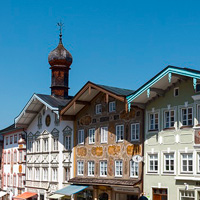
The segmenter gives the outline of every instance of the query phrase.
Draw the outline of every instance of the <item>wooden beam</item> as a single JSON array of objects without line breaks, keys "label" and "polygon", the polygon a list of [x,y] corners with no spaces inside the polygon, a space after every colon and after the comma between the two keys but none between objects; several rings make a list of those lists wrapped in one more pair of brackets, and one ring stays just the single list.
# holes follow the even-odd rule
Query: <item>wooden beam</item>
[{"label": "wooden beam", "polygon": [[76,100],[75,103],[77,104],[86,105],[90,105],[90,102],[86,101]]},{"label": "wooden beam", "polygon": [[107,93],[106,95],[106,103],[108,103],[109,99],[109,95]]},{"label": "wooden beam", "polygon": [[38,114],[39,112],[38,111],[26,110],[25,109],[25,113],[32,114]]},{"label": "wooden beam", "polygon": [[132,106],[136,106],[140,108],[145,109],[146,105],[143,103],[132,102],[131,104]]},{"label": "wooden beam", "polygon": [[189,78],[187,77],[182,75],[176,74],[172,74],[172,76],[179,78],[181,80],[187,81],[186,80]]},{"label": "wooden beam", "polygon": [[150,88],[150,91],[157,93],[159,96],[163,96],[165,92],[164,91],[163,89],[155,88]]},{"label": "wooden beam", "polygon": [[65,120],[74,121],[75,120],[75,116],[73,115],[61,115],[61,120]]}]

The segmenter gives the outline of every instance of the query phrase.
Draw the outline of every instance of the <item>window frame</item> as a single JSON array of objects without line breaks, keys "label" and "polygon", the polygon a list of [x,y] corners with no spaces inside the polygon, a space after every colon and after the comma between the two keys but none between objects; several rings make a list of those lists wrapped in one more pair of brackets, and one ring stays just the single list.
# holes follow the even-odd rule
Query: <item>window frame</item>
[{"label": "window frame", "polygon": [[104,127],[100,127],[100,131],[101,143],[103,144],[104,143],[108,143],[108,127],[106,126],[102,126]]},{"label": "window frame", "polygon": [[95,109],[95,113],[98,115],[102,113],[102,104],[100,103],[101,104],[96,104]]},{"label": "window frame", "polygon": [[[175,164],[176,160],[175,155],[176,157],[175,152],[164,152],[163,155],[163,163],[164,161],[163,166],[163,173],[168,174],[174,174],[175,173],[175,169],[176,165]],[[166,159],[166,155],[173,155],[173,158],[172,160],[171,157],[168,158],[170,159]],[[166,169],[166,165],[167,167],[166,162],[168,160],[169,160],[169,165],[168,163],[169,167],[169,170]],[[172,171],[171,168],[172,165],[171,162],[173,159],[173,165],[174,169]]]},{"label": "window frame", "polygon": [[[84,161],[80,160],[78,160],[77,163],[77,176],[83,176],[84,174],[84,165]],[[83,172],[83,173],[78,173],[81,172],[79,171]],[[79,170],[80,168],[80,171]]]},{"label": "window frame", "polygon": [[35,169],[35,181],[40,181],[40,169],[41,168],[37,167]]},{"label": "window frame", "polygon": [[[180,160],[181,158],[180,162],[181,166],[181,171],[180,169],[181,174],[193,174],[194,172],[194,166],[193,168],[194,162],[193,163],[194,159],[193,161],[194,157],[194,154],[191,152],[187,153],[180,153]],[[186,164],[187,171],[184,171],[183,168],[183,156],[184,154],[187,155],[187,160],[186,158],[187,166]],[[189,166],[193,167],[192,168],[192,170],[191,171],[187,170],[189,169]],[[192,155],[192,158],[188,159],[188,155]],[[192,161],[192,165],[191,165],[189,165],[189,161]]]},{"label": "window frame", "polygon": [[[159,112],[152,112],[148,114],[148,131],[159,131],[159,116]],[[153,120],[153,124],[151,124],[151,119],[151,115],[153,115],[153,119],[152,120]],[[153,125],[153,128],[151,128],[151,125]],[[158,117],[156,118],[155,116],[157,115]],[[156,120],[157,118],[157,123],[156,124]],[[157,128],[156,130],[156,126],[157,124]]]},{"label": "window frame", "polygon": [[[175,110],[173,109],[169,109],[171,110],[165,110],[163,114],[164,114],[163,119],[164,119],[163,123],[164,121],[164,129],[166,129],[175,128]],[[166,115],[165,114],[168,112],[169,112],[169,120],[168,124],[169,122],[169,127],[166,126],[166,122],[167,124],[166,119]],[[171,120],[171,116],[172,118],[171,111],[172,113],[173,111],[174,115],[173,118],[174,116],[174,121]],[[171,124],[173,121],[174,125],[172,127]]]},{"label": "window frame", "polygon": [[58,151],[58,144],[59,138],[57,137],[53,137],[53,146],[52,144],[53,148],[53,151]]},{"label": "window frame", "polygon": [[[132,123],[131,126],[131,141],[140,141],[140,123]],[[134,134],[135,138],[136,138],[137,132],[137,125],[138,127],[138,132],[139,130],[138,135],[138,139],[135,139],[133,137],[133,126],[135,126],[135,130]]]},{"label": "window frame", "polygon": [[[46,167],[43,168],[43,181],[48,181],[48,168]],[[45,172],[45,171],[47,171]],[[45,176],[45,175],[47,175]],[[45,173],[46,173],[46,174]]]},{"label": "window frame", "polygon": [[71,142],[71,135],[67,135],[63,136],[65,137],[65,148],[67,151],[71,151],[72,147]]},{"label": "window frame", "polygon": [[[158,174],[159,172],[159,154],[155,152],[156,153],[148,153],[148,173]],[[153,158],[152,160],[150,157],[150,156],[154,156],[157,155],[157,159]],[[151,165],[150,164],[151,160],[153,163],[153,170],[151,170]],[[157,162],[157,170],[155,170],[156,163],[155,165],[156,160]]]},{"label": "window frame", "polygon": [[94,176],[95,174],[95,162],[93,161],[88,161],[88,176]]},{"label": "window frame", "polygon": [[[107,165],[107,160],[104,160],[100,161],[100,176],[101,177],[107,177],[107,169],[108,163]],[[103,168],[103,171],[101,171],[102,170]],[[105,169],[106,169],[106,170],[105,171]],[[102,176],[102,174],[103,174],[103,175]]]},{"label": "window frame", "polygon": [[[137,162],[132,161],[134,160],[130,160],[130,177],[133,178],[138,178],[139,174],[139,163]],[[132,172],[134,172],[134,175],[132,175]],[[132,164],[134,163],[134,168]]]},{"label": "window frame", "polygon": [[109,104],[109,110],[110,114],[111,112],[115,112],[116,110],[116,101],[110,101]]},{"label": "window frame", "polygon": [[58,180],[58,169],[54,167],[52,167],[52,180],[53,182],[57,182]]},{"label": "window frame", "polygon": [[[118,125],[116,125],[116,142],[123,142],[124,141],[124,125],[122,124]],[[118,130],[118,126],[119,128],[119,133]],[[120,139],[118,139],[119,136]],[[121,139],[122,137],[123,139]]]},{"label": "window frame", "polygon": [[80,129],[79,131],[78,129],[78,145],[83,145],[85,142],[85,133],[84,129]]},{"label": "window frame", "polygon": [[[14,144],[18,143],[17,142],[17,134],[15,134],[14,137]],[[15,141],[15,139],[16,139],[16,140]]]},{"label": "window frame", "polygon": [[[182,126],[192,126],[194,125],[194,116],[193,107],[191,106],[187,106],[189,107],[185,107],[181,108],[181,114],[180,112],[181,116],[181,122]],[[188,125],[188,109],[192,109],[192,124],[190,125]],[[183,123],[183,110],[186,110],[186,120],[187,124],[185,125]]]},{"label": "window frame", "polygon": [[[88,143],[91,144],[95,144],[95,128],[91,128],[88,130],[89,134],[89,138]],[[92,131],[92,132],[91,133],[91,131]]]},{"label": "window frame", "polygon": [[[44,152],[48,152],[49,150],[49,139],[47,138],[43,138],[43,142],[44,146],[43,150]],[[47,142],[47,143],[46,144],[46,142]]]},{"label": "window frame", "polygon": [[[122,177],[123,175],[123,160],[115,160],[115,177]],[[118,173],[117,170],[118,172],[117,168],[119,168],[119,173],[120,175],[116,174]],[[117,166],[117,162],[119,162],[119,166]],[[120,174],[120,173],[121,173],[122,174]]]}]

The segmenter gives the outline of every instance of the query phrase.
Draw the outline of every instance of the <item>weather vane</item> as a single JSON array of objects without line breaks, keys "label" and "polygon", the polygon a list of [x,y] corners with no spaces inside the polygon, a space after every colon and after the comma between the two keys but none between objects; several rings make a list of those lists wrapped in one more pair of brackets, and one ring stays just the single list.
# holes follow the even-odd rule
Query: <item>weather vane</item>
[{"label": "weather vane", "polygon": [[61,21],[57,23],[58,28],[59,26],[60,36],[59,34],[60,38],[60,43],[62,43],[62,31],[64,26],[64,22],[63,24]]}]

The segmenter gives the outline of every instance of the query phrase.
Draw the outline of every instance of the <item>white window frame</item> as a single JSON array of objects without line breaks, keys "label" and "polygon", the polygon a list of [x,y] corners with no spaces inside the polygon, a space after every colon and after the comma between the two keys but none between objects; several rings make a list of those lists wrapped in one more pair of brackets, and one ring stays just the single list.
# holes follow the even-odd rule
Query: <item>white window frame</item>
[{"label": "white window frame", "polygon": [[88,176],[94,176],[95,170],[95,165],[94,161],[88,161]]},{"label": "white window frame", "polygon": [[32,180],[32,167],[28,167],[28,180]]},{"label": "white window frame", "polygon": [[[159,173],[159,154],[157,153],[149,153],[148,156],[148,173],[155,173],[153,174]],[[150,166],[151,160],[153,163],[152,167],[153,165],[153,169],[151,171],[151,166],[150,168],[151,164]],[[156,156],[157,154],[157,159],[155,157],[151,158],[149,157],[152,156]],[[156,163],[155,162],[157,161],[157,170],[155,169],[156,167]]]},{"label": "white window frame", "polygon": [[[164,113],[164,127],[165,129],[175,127],[175,110],[165,110]],[[166,120],[166,113],[169,113],[169,119],[168,124],[169,122],[169,127],[166,126],[167,121]],[[173,111],[174,115],[173,118],[174,116],[174,121],[172,121],[171,117],[172,119],[172,113]],[[171,127],[171,123],[174,123],[173,127],[172,125]]]},{"label": "white window frame", "polygon": [[68,182],[70,178],[70,167],[64,167],[64,182]]},{"label": "white window frame", "polygon": [[13,186],[16,187],[17,185],[16,186],[17,180],[16,174],[14,174],[13,177]]},{"label": "white window frame", "polygon": [[53,137],[53,151],[58,151],[58,137]]},{"label": "white window frame", "polygon": [[89,128],[89,144],[94,144],[95,142],[95,128],[91,128],[90,130]]},{"label": "white window frame", "polygon": [[[193,126],[194,122],[193,121],[194,121],[193,117],[194,119],[193,108],[194,107],[189,106],[188,107],[182,108],[181,109],[181,122],[182,126]],[[188,120],[189,122],[188,117],[188,109],[192,109],[192,123],[191,125],[188,125]],[[186,124],[183,124],[183,110],[186,110]]]},{"label": "white window frame", "polygon": [[107,177],[107,161],[100,161],[100,176],[103,177]]},{"label": "white window frame", "polygon": [[198,164],[198,167],[197,172],[200,173],[200,152],[197,152],[197,156],[198,162],[197,160]]},{"label": "white window frame", "polygon": [[44,152],[48,152],[49,148],[49,142],[48,138],[44,138],[43,140],[44,148]]},{"label": "white window frame", "polygon": [[71,135],[66,135],[65,138],[65,149],[69,151],[71,150]]},{"label": "white window frame", "polygon": [[77,161],[77,175],[79,176],[83,176],[84,172],[84,162],[82,161]]},{"label": "white window frame", "polygon": [[48,181],[48,168],[46,167],[44,168],[43,169],[43,181]]},{"label": "white window frame", "polygon": [[40,152],[40,139],[37,139],[35,142],[35,152]]},{"label": "white window frame", "polygon": [[52,168],[52,180],[53,182],[57,182],[58,178],[58,169],[56,168]]},{"label": "white window frame", "polygon": [[[175,161],[175,153],[173,152],[168,152],[170,153],[164,152],[163,155],[164,161],[163,159],[164,163],[164,166],[163,173],[169,173],[174,174],[175,172],[175,166],[176,168]],[[169,170],[166,169],[166,161],[168,160],[169,162],[168,166],[169,164]],[[171,168],[172,164],[171,161],[173,161],[173,165],[174,169],[172,171]],[[169,158],[167,159],[166,156],[167,155],[169,155]],[[173,160],[171,156],[171,155],[173,155]]]},{"label": "white window frame", "polygon": [[109,103],[109,112],[115,112],[116,110],[116,102],[114,101],[110,102]]},{"label": "white window frame", "polygon": [[35,179],[36,181],[40,181],[40,169],[41,168],[37,167],[35,169]]},{"label": "white window frame", "polygon": [[124,125],[116,125],[116,142],[123,142],[124,138]]},{"label": "white window frame", "polygon": [[101,139],[101,143],[107,143],[108,141],[108,127],[101,127],[100,130]]},{"label": "white window frame", "polygon": [[[135,123],[131,124],[131,141],[139,141],[140,139],[140,123]],[[137,137],[138,134],[138,139]]]},{"label": "white window frame", "polygon": [[123,175],[123,160],[115,160],[115,177],[122,177]]},{"label": "white window frame", "polygon": [[78,144],[84,144],[85,137],[84,134],[85,136],[84,129],[81,129],[79,130],[78,131]]},{"label": "white window frame", "polygon": [[[193,174],[194,172],[194,162],[195,164],[194,159],[194,154],[190,152],[191,153],[180,153],[181,161],[181,173],[184,174]],[[186,166],[187,170],[185,172],[183,169],[183,161],[186,161]],[[184,154],[187,155],[187,158],[185,159],[183,159],[183,156]],[[189,171],[189,166],[192,166],[192,171]],[[188,154],[189,155],[192,155],[192,158],[188,159]],[[189,161],[192,161],[192,165],[189,165]]]},{"label": "white window frame", "polygon": [[137,162],[132,161],[134,160],[130,160],[130,177],[135,178],[137,178],[139,175],[139,163]]},{"label": "white window frame", "polygon": [[[152,131],[157,130],[155,131],[159,130],[159,118],[159,112],[154,112],[156,113],[149,113],[148,117],[149,117],[148,123],[149,125],[149,131]],[[153,117],[153,119],[151,119],[151,114]],[[158,128],[156,130],[156,125],[157,125]],[[158,122],[156,124],[156,120],[157,119]],[[158,117],[156,118],[156,116],[157,114]],[[152,124],[153,127],[151,127]],[[152,122],[154,123],[151,123]]]},{"label": "white window frame", "polygon": [[33,152],[33,143],[32,139],[28,138],[28,150],[29,152]]},{"label": "white window frame", "polygon": [[102,112],[102,104],[96,104],[95,108],[96,114],[101,114]]}]

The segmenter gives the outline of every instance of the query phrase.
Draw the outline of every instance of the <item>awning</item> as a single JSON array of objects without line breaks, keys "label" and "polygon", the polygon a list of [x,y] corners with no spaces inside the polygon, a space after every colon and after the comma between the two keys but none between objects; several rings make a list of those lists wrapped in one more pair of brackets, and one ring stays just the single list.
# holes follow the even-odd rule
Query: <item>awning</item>
[{"label": "awning", "polygon": [[90,186],[76,185],[70,185],[66,187],[55,192],[55,194],[60,194],[68,196],[72,196],[71,195],[79,192],[89,187]]},{"label": "awning", "polygon": [[66,195],[54,194],[50,196],[47,198],[52,199],[58,199],[63,197],[64,196]]},{"label": "awning", "polygon": [[24,193],[19,195],[13,198],[16,199],[27,199],[34,196],[37,196],[37,193],[27,192]]},{"label": "awning", "polygon": [[7,193],[8,192],[0,191],[0,197],[2,197],[6,195]]}]

